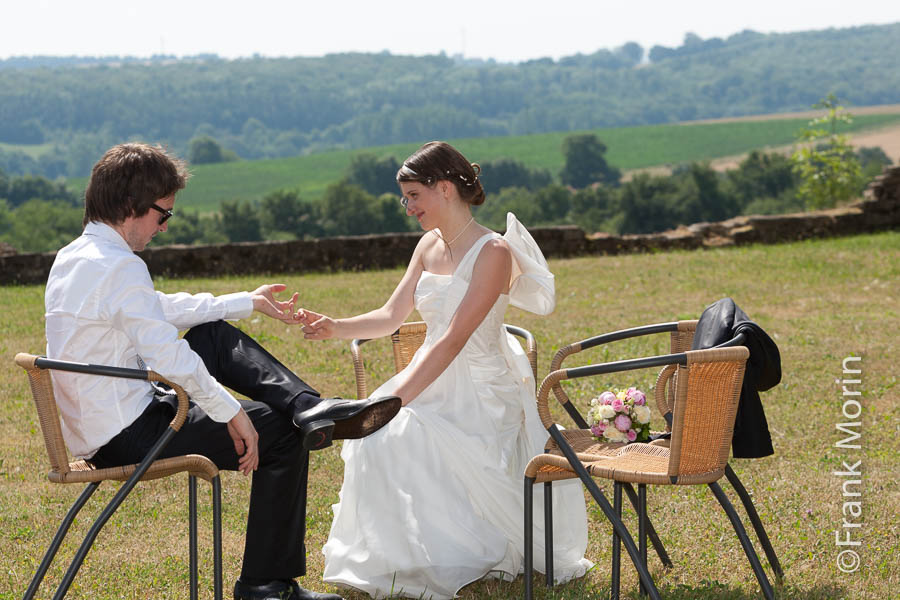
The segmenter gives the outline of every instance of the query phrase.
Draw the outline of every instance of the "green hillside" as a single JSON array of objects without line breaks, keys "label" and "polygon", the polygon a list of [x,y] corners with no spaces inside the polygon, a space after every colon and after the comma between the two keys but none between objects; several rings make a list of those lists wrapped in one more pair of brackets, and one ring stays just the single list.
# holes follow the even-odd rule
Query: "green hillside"
[{"label": "green hillside", "polygon": [[[807,119],[771,119],[773,120],[692,124],[675,124],[591,130],[608,146],[607,158],[611,164],[624,170],[707,160],[792,143],[798,130],[807,125]],[[318,199],[329,185],[340,179],[355,153],[370,152],[382,156],[392,155],[401,160],[417,148],[419,144],[400,144],[355,150],[346,150],[289,158],[236,162],[192,167],[193,178],[179,197],[181,206],[204,213],[216,211],[222,200],[257,200],[273,190],[281,188],[298,188],[305,199]],[[547,169],[555,175],[563,167],[562,142],[572,131],[530,135],[451,140],[471,161],[482,162],[504,157],[518,160],[530,167]],[[846,126],[846,133],[875,128],[900,122],[899,114],[855,116],[853,123]],[[81,195],[87,179],[71,179],[71,187]]]},{"label": "green hillside", "polygon": [[341,53],[318,57],[242,58],[231,60],[208,55],[181,58],[158,56],[145,61],[118,57],[22,57],[0,61],[0,143],[53,145],[38,156],[0,150],[0,168],[10,174],[85,176],[103,149],[128,138],[161,143],[186,156],[192,139],[210,136],[245,160],[289,157],[339,149],[353,149],[434,139],[482,138],[668,124],[690,121],[803,111],[830,92],[850,106],[867,107],[900,102],[900,76],[894,50],[900,37],[900,23],[812,31],[765,34],[746,30],[723,39],[686,35],[682,46],[642,48],[636,43],[586,54],[510,63],[436,55],[406,56],[389,54]]}]

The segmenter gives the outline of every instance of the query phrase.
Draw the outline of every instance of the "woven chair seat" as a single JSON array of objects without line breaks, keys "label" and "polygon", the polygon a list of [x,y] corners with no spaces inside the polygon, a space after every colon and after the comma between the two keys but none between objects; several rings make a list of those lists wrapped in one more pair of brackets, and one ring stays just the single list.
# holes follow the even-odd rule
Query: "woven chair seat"
[{"label": "woven chair seat", "polygon": [[[545,446],[545,454],[535,456],[526,467],[526,476],[535,478],[536,483],[579,478],[564,456],[558,444],[553,438],[549,438]],[[610,443],[598,442],[592,435],[589,430],[577,429],[561,430],[562,435],[582,462],[589,463],[602,457],[616,454],[625,445],[622,443]]]},{"label": "woven chair seat", "polygon": [[637,443],[622,448],[613,456],[606,456],[592,462],[585,466],[590,474],[596,477],[602,477],[622,482],[664,484],[671,483],[668,476],[670,453],[669,448],[649,444]]},{"label": "woven chair seat", "polygon": [[[601,442],[595,439],[589,430],[583,429],[567,429],[561,431],[562,435],[565,440],[577,454],[586,456],[586,460],[591,461],[592,457],[611,456],[617,454],[620,449],[626,445],[622,442],[613,443],[611,442]],[[553,438],[549,438],[544,450],[553,454],[563,456],[558,444]]]}]

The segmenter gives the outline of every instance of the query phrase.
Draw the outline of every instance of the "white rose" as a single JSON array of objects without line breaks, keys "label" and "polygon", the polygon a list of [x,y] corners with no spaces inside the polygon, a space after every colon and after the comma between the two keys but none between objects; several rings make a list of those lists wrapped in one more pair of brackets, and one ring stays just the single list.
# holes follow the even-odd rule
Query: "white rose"
[{"label": "white rose", "polygon": [[612,442],[622,442],[627,441],[627,435],[617,429],[613,425],[609,425],[604,432],[604,437],[605,437]]},{"label": "white rose", "polygon": [[639,423],[644,424],[649,423],[651,416],[651,411],[647,406],[643,405],[639,405],[634,407],[634,413]]},{"label": "white rose", "polygon": [[599,415],[601,418],[609,420],[615,417],[616,413],[615,409],[613,409],[611,405],[601,405],[599,408]]}]

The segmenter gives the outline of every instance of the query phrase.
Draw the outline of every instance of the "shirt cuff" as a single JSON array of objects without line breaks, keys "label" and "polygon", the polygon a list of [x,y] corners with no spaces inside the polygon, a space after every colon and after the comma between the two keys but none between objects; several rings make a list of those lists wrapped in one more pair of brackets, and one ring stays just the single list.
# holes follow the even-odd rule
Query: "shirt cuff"
[{"label": "shirt cuff", "polygon": [[240,403],[220,384],[216,381],[216,395],[207,399],[203,402],[198,402],[195,398],[194,400],[213,421],[224,423],[228,422],[238,413],[241,408]]},{"label": "shirt cuff", "polygon": [[224,302],[225,308],[225,319],[232,320],[247,318],[253,313],[253,302],[249,292],[237,292],[218,296],[218,299]]}]

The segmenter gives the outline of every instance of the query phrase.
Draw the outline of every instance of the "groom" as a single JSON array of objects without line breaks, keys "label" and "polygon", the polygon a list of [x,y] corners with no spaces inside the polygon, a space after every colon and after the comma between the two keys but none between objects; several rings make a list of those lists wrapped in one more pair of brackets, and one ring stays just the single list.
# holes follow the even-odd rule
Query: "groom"
[{"label": "groom", "polygon": [[[82,235],[58,252],[48,279],[45,297],[48,358],[154,370],[183,387],[192,400],[187,420],[159,457],[196,453],[209,457],[219,468],[253,475],[242,571],[234,589],[235,600],[339,600],[339,596],[300,589],[294,578],[305,574],[305,522],[308,451],[329,446],[334,439],[362,437],[380,428],[398,412],[401,401],[396,397],[362,400],[322,399],[317,392],[244,333],[222,320],[248,317],[255,311],[292,325],[296,293],[286,302],[274,297],[286,287],[280,284],[263,285],[253,291],[214,296],[207,294],[164,294],[155,290],[145,263],[137,255],[157,233],[166,232],[177,194],[189,177],[182,163],[158,147],[132,143],[112,147],[94,167],[85,195],[85,225]],[[174,396],[148,382],[57,372],[53,373],[66,441],[73,454],[101,468],[140,462],[176,413]],[[238,401],[223,385],[252,399]],[[180,340],[178,330],[190,329]]]}]

